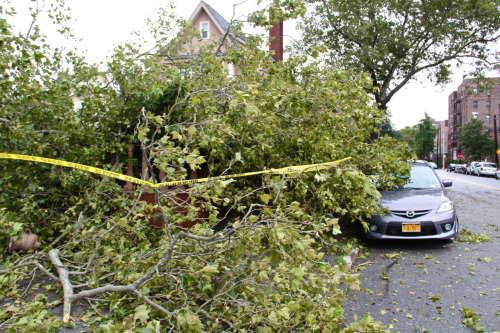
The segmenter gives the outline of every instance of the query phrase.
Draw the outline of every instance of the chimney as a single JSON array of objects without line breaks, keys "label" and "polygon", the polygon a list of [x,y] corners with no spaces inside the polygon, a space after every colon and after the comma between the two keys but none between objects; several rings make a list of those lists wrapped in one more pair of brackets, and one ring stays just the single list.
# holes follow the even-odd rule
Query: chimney
[{"label": "chimney", "polygon": [[274,55],[273,57],[275,61],[283,61],[283,21],[279,20],[281,21],[275,22],[273,22],[269,31],[270,43],[270,51],[274,51]]}]

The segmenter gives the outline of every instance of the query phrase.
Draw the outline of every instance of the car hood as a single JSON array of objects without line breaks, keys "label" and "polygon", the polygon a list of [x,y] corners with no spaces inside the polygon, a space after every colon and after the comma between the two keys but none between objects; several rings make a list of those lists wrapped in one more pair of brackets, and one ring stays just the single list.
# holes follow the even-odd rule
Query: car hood
[{"label": "car hood", "polygon": [[382,206],[391,210],[419,210],[438,209],[443,202],[450,200],[443,188],[418,190],[418,189],[403,188],[389,191],[382,191],[380,200]]}]

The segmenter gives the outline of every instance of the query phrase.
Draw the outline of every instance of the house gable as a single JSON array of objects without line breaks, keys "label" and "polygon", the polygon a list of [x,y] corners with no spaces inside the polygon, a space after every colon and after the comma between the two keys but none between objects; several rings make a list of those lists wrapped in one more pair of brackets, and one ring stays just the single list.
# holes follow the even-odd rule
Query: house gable
[{"label": "house gable", "polygon": [[[206,39],[219,40],[230,28],[229,22],[225,20],[222,16],[209,5],[205,1],[200,1],[200,2],[188,20],[192,25],[200,31],[200,36],[202,40]],[[205,39],[202,35],[202,29],[203,25],[208,23],[208,35]]]},{"label": "house gable", "polygon": [[[180,33],[179,44],[175,45],[179,53],[176,58],[181,61],[185,61],[198,54],[202,48],[208,47],[205,51],[211,50],[215,56],[222,56],[226,51],[226,46],[231,45],[238,47],[246,45],[246,40],[244,36],[234,34],[231,27],[230,23],[209,5],[204,0],[200,2],[187,21],[195,30],[195,36],[192,35],[192,29],[189,33],[183,32]],[[240,73],[239,69],[235,68],[233,64],[222,61],[223,66],[227,71],[228,76],[236,75]]]}]

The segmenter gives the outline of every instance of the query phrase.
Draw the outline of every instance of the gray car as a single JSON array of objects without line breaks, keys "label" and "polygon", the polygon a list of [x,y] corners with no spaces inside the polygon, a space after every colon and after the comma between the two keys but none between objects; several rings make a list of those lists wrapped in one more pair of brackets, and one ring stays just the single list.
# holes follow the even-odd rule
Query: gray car
[{"label": "gray car", "polygon": [[381,206],[388,210],[387,214],[382,216],[376,215],[368,219],[369,228],[364,236],[369,239],[438,239],[451,242],[458,237],[459,223],[453,203],[446,192],[445,187],[453,186],[451,180],[445,180],[441,181],[433,169],[427,163],[411,163],[411,174],[407,178],[407,182],[404,186],[387,191],[381,191]]}]

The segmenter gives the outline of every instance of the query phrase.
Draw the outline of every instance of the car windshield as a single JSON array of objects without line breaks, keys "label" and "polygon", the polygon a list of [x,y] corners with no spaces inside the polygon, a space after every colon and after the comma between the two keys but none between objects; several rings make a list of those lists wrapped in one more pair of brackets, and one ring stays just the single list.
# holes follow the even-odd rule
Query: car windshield
[{"label": "car windshield", "polygon": [[491,163],[484,163],[483,166],[484,167],[496,168],[496,165]]},{"label": "car windshield", "polygon": [[440,181],[432,169],[427,166],[421,165],[412,165],[411,171],[409,177],[407,176],[404,178],[408,178],[407,183],[402,188],[425,189],[433,189],[442,187]]}]

